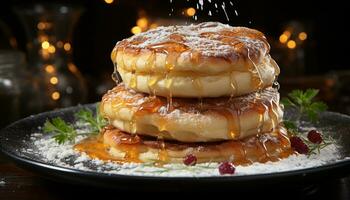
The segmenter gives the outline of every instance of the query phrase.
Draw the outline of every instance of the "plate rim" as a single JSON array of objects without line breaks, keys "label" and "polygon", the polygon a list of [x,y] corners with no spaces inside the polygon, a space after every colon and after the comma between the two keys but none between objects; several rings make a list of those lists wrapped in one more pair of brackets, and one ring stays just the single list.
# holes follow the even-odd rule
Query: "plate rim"
[{"label": "plate rim", "polygon": [[[90,107],[95,105],[98,103],[93,103],[89,104],[84,104],[40,113],[26,117],[12,123],[0,130],[0,151],[7,157],[17,164],[28,167],[33,168],[33,167],[53,171],[58,171],[67,174],[76,174],[92,178],[97,177],[99,178],[131,180],[154,181],[164,180],[169,181],[191,181],[195,180],[200,181],[213,181],[217,182],[224,181],[244,181],[259,180],[284,178],[300,176],[305,177],[315,175],[322,172],[331,170],[335,171],[349,167],[350,169],[350,159],[346,159],[337,161],[320,166],[310,167],[309,168],[286,171],[278,172],[247,175],[211,176],[157,176],[117,174],[93,171],[89,171],[61,166],[59,166],[45,162],[21,156],[12,152],[9,150],[4,148],[2,144],[3,134],[9,129],[16,126],[16,125],[29,120],[50,114],[55,115],[76,109],[83,107]],[[350,120],[350,116],[345,114],[330,111],[326,111],[328,114],[341,116]],[[348,172],[350,175],[350,170],[343,170]]]}]

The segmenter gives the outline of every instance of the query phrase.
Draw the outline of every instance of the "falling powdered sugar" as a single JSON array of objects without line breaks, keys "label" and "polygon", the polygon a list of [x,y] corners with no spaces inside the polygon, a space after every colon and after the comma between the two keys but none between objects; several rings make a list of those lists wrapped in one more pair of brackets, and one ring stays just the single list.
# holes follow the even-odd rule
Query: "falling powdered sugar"
[{"label": "falling powdered sugar", "polygon": [[223,3],[221,6],[225,14],[227,21],[231,21],[230,20],[226,11],[226,6],[224,2]]}]

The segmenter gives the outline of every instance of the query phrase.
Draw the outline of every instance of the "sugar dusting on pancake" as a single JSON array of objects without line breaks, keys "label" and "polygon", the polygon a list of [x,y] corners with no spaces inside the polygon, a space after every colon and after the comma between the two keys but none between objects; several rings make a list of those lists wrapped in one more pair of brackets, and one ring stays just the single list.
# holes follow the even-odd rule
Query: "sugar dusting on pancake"
[{"label": "sugar dusting on pancake", "polygon": [[[161,27],[136,35],[117,43],[111,54],[111,58],[115,65],[115,71],[113,76],[117,82],[121,82],[120,78],[116,80],[118,70],[121,75],[123,80],[127,86],[136,90],[142,92],[169,97],[170,102],[172,96],[191,97],[198,97],[198,94],[193,92],[197,89],[202,91],[203,87],[206,83],[221,84],[224,82],[228,89],[218,94],[214,88],[212,92],[203,93],[202,97],[233,96],[237,96],[245,94],[271,86],[276,77],[279,73],[279,67],[269,55],[270,47],[264,35],[260,32],[253,29],[242,27],[233,27],[216,22],[206,22],[197,25],[181,26],[173,26]],[[180,82],[175,78],[183,78],[190,77],[191,81],[182,86],[174,93],[176,82]],[[218,74],[226,73],[225,75],[229,80],[218,82]],[[190,85],[194,88],[183,94],[182,95],[181,90],[186,89],[186,85]],[[236,73],[248,73],[243,80]],[[242,85],[246,85],[244,91],[237,91]],[[143,74],[145,80],[139,80]],[[144,87],[145,83],[149,88]]]},{"label": "sugar dusting on pancake", "polygon": [[272,88],[268,88],[258,92],[239,97],[203,98],[200,102],[198,99],[178,98],[172,98],[172,107],[168,108],[167,98],[140,93],[128,88],[123,84],[119,85],[105,94],[102,100],[100,108],[101,113],[105,118],[109,119],[110,123],[122,130],[133,134],[137,133],[145,135],[165,137],[165,139],[176,140],[184,142],[190,142],[226,140],[237,140],[252,135],[259,134],[270,131],[274,128],[281,122],[283,114],[279,104],[279,95],[276,89]]}]

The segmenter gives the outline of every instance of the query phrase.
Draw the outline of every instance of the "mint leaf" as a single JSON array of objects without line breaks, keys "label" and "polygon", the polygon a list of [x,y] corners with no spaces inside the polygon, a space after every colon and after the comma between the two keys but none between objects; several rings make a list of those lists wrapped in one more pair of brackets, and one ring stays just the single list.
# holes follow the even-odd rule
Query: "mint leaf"
[{"label": "mint leaf", "polygon": [[281,102],[286,108],[289,107],[295,107],[296,106],[290,99],[286,98],[282,98],[281,101]]},{"label": "mint leaf", "polygon": [[317,89],[307,89],[304,94],[303,97],[304,95],[304,100],[305,102],[303,103],[310,103],[315,96],[319,93],[319,90]]},{"label": "mint leaf", "polygon": [[304,97],[303,92],[304,91],[298,90],[293,90],[292,92],[288,94],[288,95],[292,102],[293,102],[298,105],[302,105]]},{"label": "mint leaf", "polygon": [[284,120],[283,122],[285,126],[288,130],[291,130],[296,131],[297,129],[296,123],[292,121],[288,120]]}]

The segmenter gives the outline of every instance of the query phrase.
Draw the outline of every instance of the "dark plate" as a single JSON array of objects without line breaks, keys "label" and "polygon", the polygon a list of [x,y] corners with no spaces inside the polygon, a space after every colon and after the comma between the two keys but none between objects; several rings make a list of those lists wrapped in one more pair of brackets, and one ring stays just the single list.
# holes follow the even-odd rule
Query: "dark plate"
[{"label": "dark plate", "polygon": [[[47,118],[51,118],[59,116],[67,121],[72,121],[74,113],[83,107],[87,107],[91,109],[96,108],[94,103],[89,105],[79,106],[43,113],[20,120],[0,131],[0,146],[3,153],[9,157],[15,162],[21,166],[27,168],[40,174],[47,178],[55,180],[97,186],[124,188],[161,189],[175,189],[202,188],[222,188],[230,187],[241,188],[251,184],[255,185],[278,184],[295,182],[306,183],[317,181],[321,179],[342,177],[350,174],[350,160],[339,161],[318,167],[304,169],[284,172],[265,174],[237,176],[209,177],[200,177],[196,178],[186,177],[153,177],[122,175],[108,174],[78,170],[57,166],[44,162],[40,156],[21,152],[20,150],[29,146],[30,134],[38,130],[38,126],[41,126]],[[350,117],[342,114],[331,112],[326,112],[321,115],[319,124],[314,124],[318,129],[325,130],[331,134],[334,139],[339,140],[341,153],[341,157],[345,159],[350,156]]]}]

